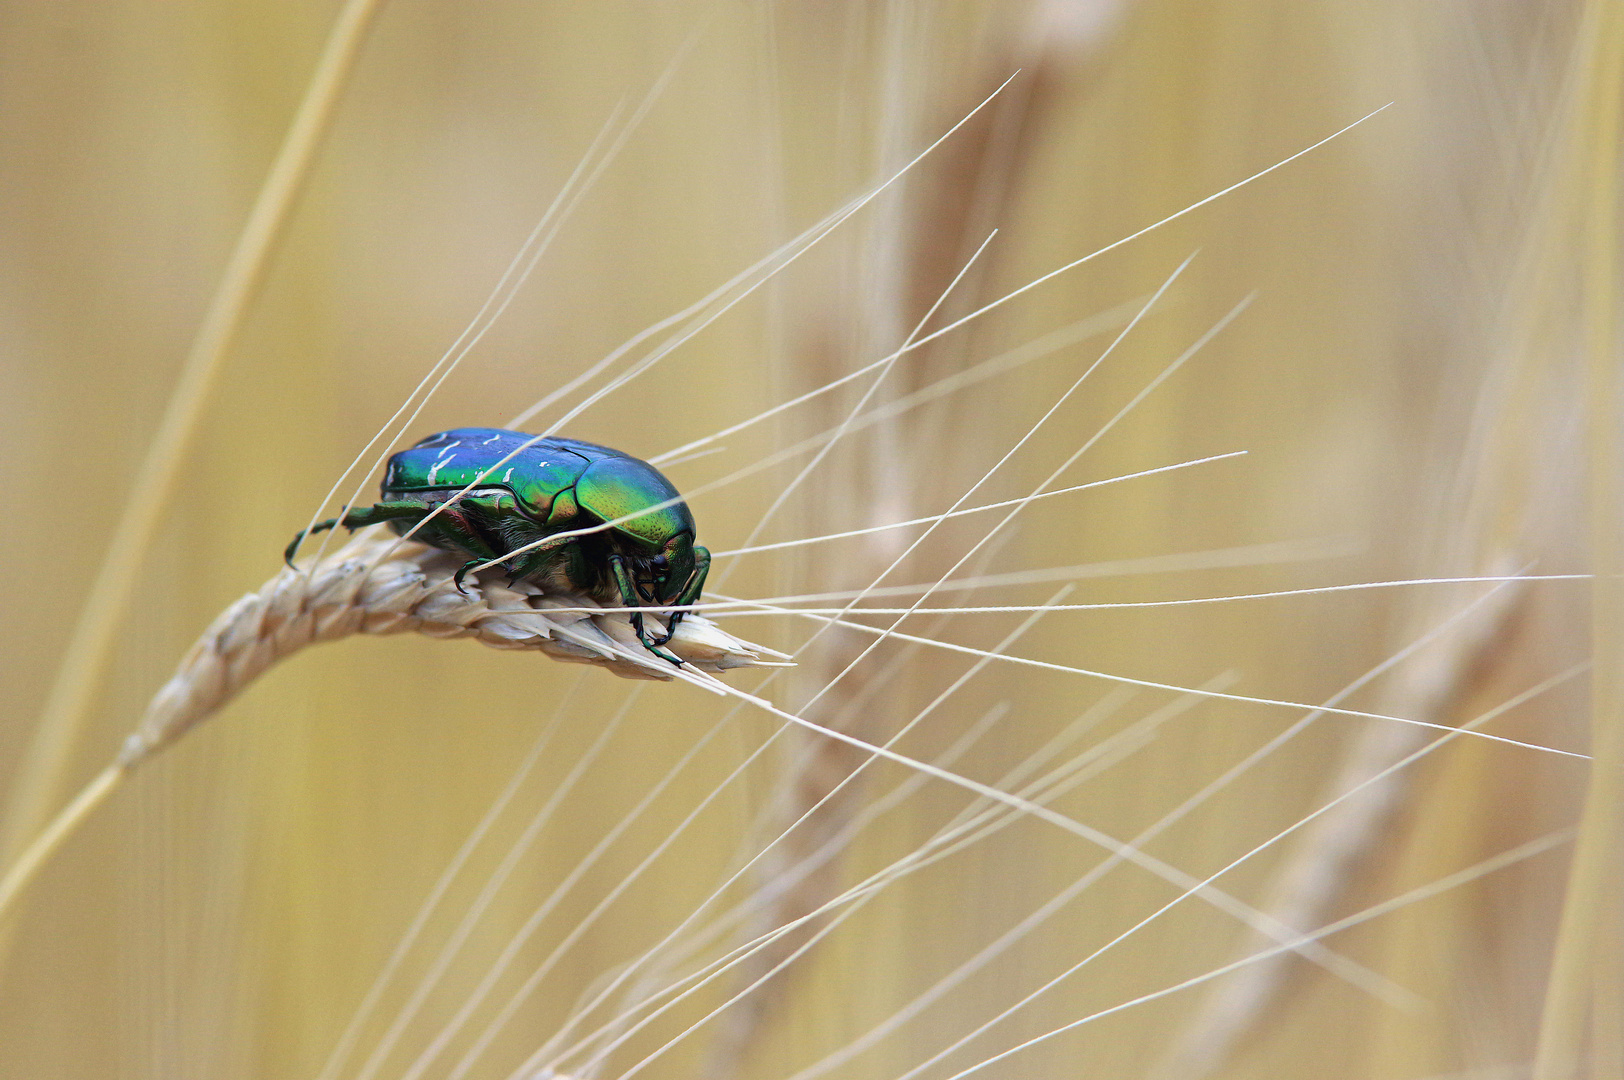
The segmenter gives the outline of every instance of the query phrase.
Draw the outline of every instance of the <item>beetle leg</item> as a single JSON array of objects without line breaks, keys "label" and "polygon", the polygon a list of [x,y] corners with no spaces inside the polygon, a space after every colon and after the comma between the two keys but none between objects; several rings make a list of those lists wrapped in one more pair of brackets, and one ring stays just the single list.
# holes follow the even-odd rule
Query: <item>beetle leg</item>
[{"label": "beetle leg", "polygon": [[[428,522],[416,537],[419,541],[451,553],[467,555],[470,559],[458,568],[453,578],[454,586],[461,592],[467,593],[463,583],[466,576],[476,567],[501,560],[506,554],[506,546],[487,527],[486,517],[489,507],[482,492],[466,497],[456,505],[442,505],[438,516]],[[428,510],[420,508],[419,516],[426,516]],[[388,509],[388,504],[381,504],[374,509]]]},{"label": "beetle leg", "polygon": [[423,538],[439,547],[446,548],[446,543],[434,543],[438,539],[455,546],[450,549],[455,552],[458,548],[473,557],[458,568],[453,577],[453,585],[459,592],[468,593],[463,584],[465,576],[477,567],[501,559],[501,553],[491,547],[480,532],[472,528],[469,517],[457,507],[444,511],[437,523],[439,527],[435,532],[435,536]]},{"label": "beetle leg", "polygon": [[296,534],[286,549],[284,555],[285,562],[292,568],[292,558],[296,548],[309,536],[331,529],[340,524],[351,531],[378,523],[422,516],[425,508],[416,503],[402,501],[381,503],[368,507],[352,507],[342,519],[336,518],[326,520]]},{"label": "beetle leg", "polygon": [[[624,557],[617,552],[610,554],[608,559],[613,577],[620,592],[623,605],[629,608],[639,608],[642,603],[636,592],[631,576],[625,565]],[[648,642],[643,622],[641,609],[630,612],[630,620],[640,639],[647,646]]]},{"label": "beetle leg", "polygon": [[658,640],[657,644],[664,644],[673,636],[680,621],[688,612],[688,607],[699,600],[710,567],[711,557],[708,549],[702,546],[694,546],[695,568],[689,580],[673,605],[674,609],[669,617],[667,634]]},{"label": "beetle leg", "polygon": [[463,564],[455,573],[453,577],[454,587],[460,592],[469,595],[463,585],[463,580],[467,573],[479,566],[487,560],[475,558]]},{"label": "beetle leg", "polygon": [[[613,577],[619,589],[624,606],[637,609],[643,605],[636,591],[631,575],[625,564],[624,557],[617,552],[610,555],[608,559]],[[656,641],[651,639],[645,628],[641,609],[631,612],[631,621],[640,641],[651,653],[680,667],[683,661],[658,647],[671,639],[669,633]]]},{"label": "beetle leg", "polygon": [[296,569],[292,561],[296,549],[307,537],[333,528],[339,520],[335,518],[326,520],[296,534],[285,549],[284,560],[288,567]]}]

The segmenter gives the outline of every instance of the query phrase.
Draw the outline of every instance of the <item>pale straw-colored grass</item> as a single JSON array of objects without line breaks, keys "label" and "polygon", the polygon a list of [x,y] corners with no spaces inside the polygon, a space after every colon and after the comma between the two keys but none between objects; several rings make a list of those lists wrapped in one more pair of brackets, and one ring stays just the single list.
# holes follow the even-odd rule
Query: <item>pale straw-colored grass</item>
[{"label": "pale straw-colored grass", "polygon": [[9,793],[0,827],[0,856],[16,853],[48,819],[61,788],[102,674],[116,646],[118,626],[129,617],[142,558],[148,555],[181,479],[182,458],[191,444],[224,360],[261,285],[343,95],[382,0],[348,0],[338,14],[317,65],[189,349],[179,378],[158,428],[149,443],[121,515],[111,535],[91,593],[95,600],[84,606],[31,739],[27,756]]},{"label": "pale straw-colored grass", "polygon": [[[58,653],[81,733],[48,724],[78,776],[107,760],[199,626],[267,570],[282,537],[367,485],[333,476],[427,430],[525,415],[670,466],[719,562],[708,600],[799,659],[797,672],[728,679],[731,702],[667,683],[624,695],[591,671],[567,694],[553,664],[404,640],[336,645],[288,665],[178,747],[153,755],[290,648],[343,633],[461,636],[717,687],[706,672],[653,671],[617,612],[482,581],[478,598],[448,593],[440,555],[404,544],[371,575],[318,556],[313,577],[282,573],[211,627],[134,737],[34,848],[41,855],[104,806],[27,894],[0,1061],[32,1075],[267,1075],[357,1080],[715,1075],[735,1079],[1143,1076],[1193,1022],[1200,1064],[1227,1078],[1527,1076],[1537,1044],[1553,1079],[1588,1052],[1600,1077],[1619,1059],[1617,910],[1616,665],[1600,673],[1587,741],[1584,665],[1619,655],[1608,578],[1590,625],[1581,571],[1616,573],[1613,270],[1618,4],[1433,4],[1049,2],[711,5],[638,5],[390,5],[296,238],[207,410],[178,393],[210,437],[157,484],[140,481],[142,530],[108,529],[128,580],[85,601],[103,644],[70,635],[73,578],[15,608],[41,653],[2,694],[32,716]],[[179,455],[153,400],[112,400],[95,375],[180,352],[221,269],[128,262],[122,192],[89,201],[73,169],[38,160],[55,250],[155,288],[136,317],[39,260],[79,322],[117,325],[117,341],[90,348],[42,323],[42,362],[88,364],[72,408],[41,424],[39,464],[13,474],[17,547],[93,567],[109,500],[60,498],[152,446]],[[241,191],[177,166],[164,179],[225,252],[300,91],[327,17],[208,6],[198,34],[169,36],[114,8],[95,24],[149,32],[124,67],[160,71],[181,36],[213,42],[187,76],[257,46],[204,94],[239,133],[245,96],[268,135],[225,146]],[[1080,393],[985,492],[949,509],[1097,354],[1070,347],[1126,324],[1174,264],[1203,254]],[[445,361],[409,395],[549,199],[532,287],[497,292]],[[96,93],[20,95],[6,112],[78,136]],[[1023,76],[902,184],[875,186],[1019,66]],[[1397,106],[1323,155],[1287,158],[1389,99]],[[1186,366],[1175,358],[1254,289],[1259,300]],[[993,228],[999,237],[931,320],[920,319]],[[1505,264],[1526,230],[1542,279],[1527,287]],[[1509,470],[1472,455],[1467,418],[1492,437]],[[129,147],[91,131],[87,143],[116,176]],[[122,589],[143,600],[139,627],[113,634]],[[178,230],[160,217],[140,235],[160,253]],[[1076,604],[1022,590],[1079,581]],[[0,132],[24,176],[36,145]],[[1082,471],[1033,487],[1083,445]],[[54,57],[57,24],[19,35]],[[34,757],[13,778],[58,785]],[[1592,491],[1578,484],[1589,417]],[[142,781],[104,804],[138,757]],[[1248,944],[1261,912],[1287,925]],[[554,717],[514,775],[539,714]],[[1223,1022],[1202,1028],[1196,989]],[[7,244],[37,257],[9,218]],[[130,131],[183,129],[170,115]]]}]

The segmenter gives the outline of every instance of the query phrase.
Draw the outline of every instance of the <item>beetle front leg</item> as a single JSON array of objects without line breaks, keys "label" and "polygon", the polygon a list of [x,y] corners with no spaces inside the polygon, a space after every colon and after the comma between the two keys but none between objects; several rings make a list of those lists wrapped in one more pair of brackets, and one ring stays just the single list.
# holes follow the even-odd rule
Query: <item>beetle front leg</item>
[{"label": "beetle front leg", "polygon": [[680,621],[688,612],[689,606],[697,602],[700,597],[710,568],[711,558],[709,550],[701,545],[693,548],[695,568],[688,583],[674,602],[674,609],[668,619],[666,636],[658,640],[658,644],[665,644],[673,636]]},{"label": "beetle front leg", "polygon": [[[631,608],[640,608],[642,604],[623,556],[617,552],[609,556],[610,569],[620,593],[624,606]],[[652,642],[645,628],[642,610],[633,610],[631,614],[631,621],[640,641],[651,653],[680,667],[684,661],[657,647],[670,640],[670,633]]]}]

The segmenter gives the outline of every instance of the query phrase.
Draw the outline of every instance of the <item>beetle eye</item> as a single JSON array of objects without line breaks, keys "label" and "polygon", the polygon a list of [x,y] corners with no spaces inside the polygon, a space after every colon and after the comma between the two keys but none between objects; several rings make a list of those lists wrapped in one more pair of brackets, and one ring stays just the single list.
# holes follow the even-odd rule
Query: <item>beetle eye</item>
[{"label": "beetle eye", "polygon": [[659,571],[663,571],[667,569],[669,565],[668,557],[662,554],[654,557],[651,561],[653,568]]}]

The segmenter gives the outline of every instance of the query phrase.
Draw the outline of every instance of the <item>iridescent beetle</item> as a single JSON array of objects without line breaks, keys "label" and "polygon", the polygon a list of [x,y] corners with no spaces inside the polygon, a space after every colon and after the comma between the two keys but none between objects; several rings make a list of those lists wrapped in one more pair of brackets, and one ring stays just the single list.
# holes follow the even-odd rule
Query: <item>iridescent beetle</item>
[{"label": "iridescent beetle", "polygon": [[[504,429],[460,428],[433,435],[391,457],[381,487],[381,502],[313,526],[311,534],[341,524],[351,530],[385,521],[401,535],[470,484],[478,484],[413,534],[417,540],[470,559],[456,572],[457,585],[473,566],[501,559],[522,546],[557,534],[616,522],[608,528],[543,544],[501,564],[513,581],[524,580],[553,591],[580,590],[607,604],[673,608],[665,635],[648,635],[641,612],[633,612],[630,619],[645,648],[676,665],[681,661],[658,647],[669,641],[687,607],[699,598],[711,563],[708,550],[695,544],[695,525],[690,511],[668,479],[648,463],[611,448],[567,438],[540,438]],[[300,532],[286,550],[290,563],[295,548],[307,533]],[[512,454],[482,480],[480,475]]]}]

